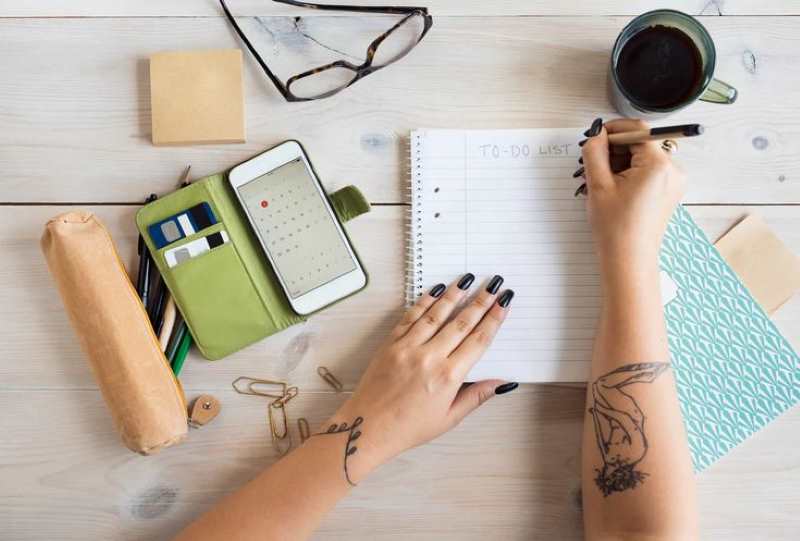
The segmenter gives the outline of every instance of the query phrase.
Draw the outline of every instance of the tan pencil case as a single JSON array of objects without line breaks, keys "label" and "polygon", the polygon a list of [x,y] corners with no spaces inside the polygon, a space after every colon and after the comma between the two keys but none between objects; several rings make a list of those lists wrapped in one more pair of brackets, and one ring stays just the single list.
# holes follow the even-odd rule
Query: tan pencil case
[{"label": "tan pencil case", "polygon": [[91,212],[77,211],[59,215],[47,223],[41,242],[42,249],[82,348],[86,355],[105,401],[125,445],[139,454],[151,454],[180,441],[187,434],[187,410],[183,391],[161,349],[143,306],[130,280],[107,230]]}]

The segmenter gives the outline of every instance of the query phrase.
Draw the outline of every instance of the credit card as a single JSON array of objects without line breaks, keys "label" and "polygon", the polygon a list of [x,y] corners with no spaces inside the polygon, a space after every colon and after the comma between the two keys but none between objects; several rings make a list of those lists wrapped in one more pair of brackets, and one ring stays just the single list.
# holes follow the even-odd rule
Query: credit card
[{"label": "credit card", "polygon": [[206,201],[191,208],[152,225],[148,226],[148,231],[153,242],[158,249],[162,248],[217,223],[217,221],[210,206]]},{"label": "credit card", "polygon": [[180,246],[165,251],[164,256],[167,266],[171,268],[191,259],[206,253],[215,248],[229,242],[229,238],[226,231],[222,230],[204,237],[198,238]]}]

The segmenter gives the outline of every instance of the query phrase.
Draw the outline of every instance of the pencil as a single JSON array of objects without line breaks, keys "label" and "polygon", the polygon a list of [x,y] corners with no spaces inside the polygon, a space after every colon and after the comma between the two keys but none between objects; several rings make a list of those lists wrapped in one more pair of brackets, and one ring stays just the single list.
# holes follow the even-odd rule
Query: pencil
[{"label": "pencil", "polygon": [[162,326],[159,335],[159,339],[162,351],[166,352],[167,347],[176,321],[176,311],[177,313],[175,302],[171,295],[167,292],[167,301],[165,306]]},{"label": "pencil", "polygon": [[652,141],[699,136],[704,132],[703,126],[699,124],[687,124],[683,125],[668,126],[644,130],[616,133],[611,134],[607,137],[610,145],[628,145]]}]

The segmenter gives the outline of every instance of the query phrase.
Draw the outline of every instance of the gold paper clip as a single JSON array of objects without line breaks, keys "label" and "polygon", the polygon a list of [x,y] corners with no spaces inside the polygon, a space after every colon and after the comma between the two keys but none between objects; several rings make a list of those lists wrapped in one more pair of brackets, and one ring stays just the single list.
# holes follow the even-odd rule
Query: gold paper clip
[{"label": "gold paper clip", "polygon": [[338,392],[341,392],[343,389],[343,385],[327,368],[323,366],[318,366],[317,371],[318,375],[322,377],[324,381],[325,381]]},{"label": "gold paper clip", "polygon": [[298,387],[292,386],[288,388],[283,396],[278,398],[272,402],[272,406],[275,407],[281,406],[282,407],[286,405],[292,398],[296,397],[299,391]]},{"label": "gold paper clip", "polygon": [[308,420],[302,417],[297,420],[299,435],[300,433],[301,444],[305,442],[310,436],[310,430]]},{"label": "gold paper clip", "polygon": [[[287,385],[285,382],[272,380],[260,379],[242,376],[233,381],[232,385],[235,391],[240,394],[262,396],[271,398],[280,399],[286,395],[287,389]],[[275,389],[261,390],[254,388],[260,385],[274,387]]]},{"label": "gold paper clip", "polygon": [[[288,422],[285,408],[283,403],[278,400],[276,400],[269,405],[268,410],[268,418],[270,427],[271,435],[273,439],[281,440],[287,437],[288,433]],[[281,410],[282,418],[281,426],[279,427],[275,419],[275,415],[273,414],[273,410],[277,410]]]}]

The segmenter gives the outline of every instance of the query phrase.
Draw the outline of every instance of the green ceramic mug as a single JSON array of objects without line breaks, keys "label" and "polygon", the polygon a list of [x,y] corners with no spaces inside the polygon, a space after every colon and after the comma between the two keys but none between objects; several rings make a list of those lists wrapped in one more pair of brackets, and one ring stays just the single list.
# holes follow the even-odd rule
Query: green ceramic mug
[{"label": "green ceramic mug", "polygon": [[703,25],[690,15],[675,10],[663,9],[645,13],[632,20],[620,33],[613,47],[610,64],[609,85],[611,100],[617,110],[624,116],[654,119],[666,116],[688,106],[698,100],[723,104],[731,104],[737,99],[737,89],[713,77],[716,63],[716,52],[713,40]]}]

